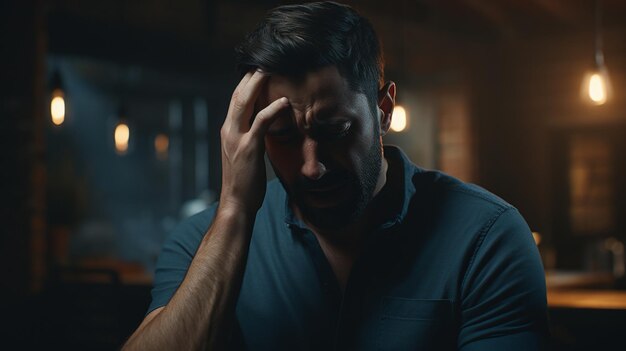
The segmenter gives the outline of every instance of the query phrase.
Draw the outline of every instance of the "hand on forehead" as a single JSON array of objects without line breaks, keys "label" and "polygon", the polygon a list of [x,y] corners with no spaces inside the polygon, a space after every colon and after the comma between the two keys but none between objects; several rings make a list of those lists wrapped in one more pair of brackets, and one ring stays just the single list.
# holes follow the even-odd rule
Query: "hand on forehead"
[{"label": "hand on forehead", "polygon": [[331,66],[315,71],[307,73],[301,77],[295,78],[282,75],[274,74],[270,76],[259,96],[256,107],[257,110],[261,109],[270,104],[271,102],[284,96],[288,98],[290,103],[289,110],[281,111],[280,120],[284,117],[298,118],[305,117],[308,119],[312,117],[322,117],[329,112],[337,109],[339,104],[348,100],[345,95],[349,93],[345,79],[340,75],[336,67]]}]

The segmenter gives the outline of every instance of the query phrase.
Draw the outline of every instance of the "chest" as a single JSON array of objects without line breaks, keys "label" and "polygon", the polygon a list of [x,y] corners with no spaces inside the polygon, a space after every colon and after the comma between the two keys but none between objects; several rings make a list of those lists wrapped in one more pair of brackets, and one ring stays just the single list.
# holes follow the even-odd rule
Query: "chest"
[{"label": "chest", "polygon": [[406,267],[407,262],[396,262],[407,259],[394,255],[363,256],[356,262],[354,257],[338,254],[327,254],[315,237],[310,237],[294,250],[273,252],[252,246],[237,309],[237,317],[241,330],[240,336],[249,350],[263,349],[338,350],[349,349],[372,350],[434,349],[441,350],[454,349],[456,340],[454,298],[448,294],[444,285],[434,287],[433,280],[425,276],[420,280],[417,273],[421,268],[399,271],[398,266]]},{"label": "chest", "polygon": [[349,279],[352,268],[359,255],[360,251],[358,248],[339,248],[328,244],[318,238],[321,249],[336,279],[341,291],[344,292]]}]

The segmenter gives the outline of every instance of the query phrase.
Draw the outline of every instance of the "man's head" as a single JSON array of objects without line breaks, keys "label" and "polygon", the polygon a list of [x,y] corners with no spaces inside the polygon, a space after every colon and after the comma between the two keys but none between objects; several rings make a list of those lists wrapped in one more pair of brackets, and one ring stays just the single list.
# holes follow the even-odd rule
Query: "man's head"
[{"label": "man's head", "polygon": [[383,67],[378,40],[370,24],[349,7],[333,3],[313,3],[313,4],[285,6],[272,10],[266,18],[238,49],[240,70],[244,72],[259,68],[271,75],[257,102],[257,111],[283,96],[289,99],[290,107],[282,112],[270,128],[265,138],[266,150],[275,172],[304,219],[318,228],[326,230],[340,229],[360,219],[371,200],[385,183],[385,176],[381,136],[388,130],[395,96],[395,86],[392,82],[382,87]]},{"label": "man's head", "polygon": [[257,27],[236,50],[240,73],[244,74],[253,69],[260,68],[267,73],[283,75],[294,78],[300,78],[306,73],[331,65],[336,66],[341,76],[347,80],[351,89],[365,94],[373,111],[377,109],[378,92],[384,82],[383,59],[378,39],[374,30],[368,20],[362,17],[354,10],[348,6],[332,2],[320,2],[298,5],[287,5],[272,9]]}]

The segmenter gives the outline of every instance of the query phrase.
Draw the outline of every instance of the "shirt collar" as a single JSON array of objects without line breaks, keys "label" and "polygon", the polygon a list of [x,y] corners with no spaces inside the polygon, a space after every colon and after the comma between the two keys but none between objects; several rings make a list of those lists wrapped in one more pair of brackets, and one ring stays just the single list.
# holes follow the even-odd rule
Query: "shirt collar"
[{"label": "shirt collar", "polygon": [[400,185],[400,191],[396,191],[396,196],[400,196],[400,201],[395,204],[394,208],[386,217],[382,222],[380,228],[385,229],[389,228],[397,224],[402,222],[405,218],[408,212],[411,200],[416,191],[413,181],[414,174],[420,171],[409,159],[403,151],[398,147],[391,145],[386,145],[384,148],[385,156],[391,167],[402,168],[394,170],[398,176],[397,181]]},{"label": "shirt collar", "polygon": [[285,215],[284,219],[285,223],[289,226],[294,226],[302,229],[306,229],[307,227],[303,221],[297,217],[291,208],[289,201],[289,197],[287,195],[285,190],[284,193],[283,191],[284,195],[285,198],[283,202],[284,204],[284,211]]}]

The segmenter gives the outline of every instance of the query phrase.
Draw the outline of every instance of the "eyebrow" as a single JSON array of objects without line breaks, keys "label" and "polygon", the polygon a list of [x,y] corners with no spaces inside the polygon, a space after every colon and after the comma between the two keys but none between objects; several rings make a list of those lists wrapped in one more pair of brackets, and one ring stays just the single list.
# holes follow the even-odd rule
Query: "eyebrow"
[{"label": "eyebrow", "polygon": [[[341,110],[338,105],[321,106],[316,112],[311,124],[321,126],[336,125],[348,122],[356,118],[356,116],[349,110],[338,113]],[[294,122],[293,112],[289,110],[278,111],[279,115],[274,123],[270,127],[267,132],[270,134],[280,134],[294,127],[295,123]]]}]

